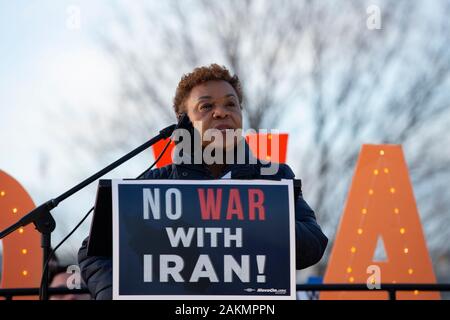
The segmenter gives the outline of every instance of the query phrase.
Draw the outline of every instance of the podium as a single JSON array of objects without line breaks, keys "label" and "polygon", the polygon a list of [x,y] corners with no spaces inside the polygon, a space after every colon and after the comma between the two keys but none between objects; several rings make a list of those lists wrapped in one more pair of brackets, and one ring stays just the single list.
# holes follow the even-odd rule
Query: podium
[{"label": "podium", "polygon": [[301,180],[100,180],[98,188],[88,247],[88,256],[112,256],[113,266],[113,299],[245,299],[295,299],[295,208],[294,201],[301,191]]},{"label": "podium", "polygon": [[101,179],[98,184],[93,218],[92,218],[89,238],[88,247],[88,256],[101,256],[112,257],[112,203],[111,180],[107,179]]}]

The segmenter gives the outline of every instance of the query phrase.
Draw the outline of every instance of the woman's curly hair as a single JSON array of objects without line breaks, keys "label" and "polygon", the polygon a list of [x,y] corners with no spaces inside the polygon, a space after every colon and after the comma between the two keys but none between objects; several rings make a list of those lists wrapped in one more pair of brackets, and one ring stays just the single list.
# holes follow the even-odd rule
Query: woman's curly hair
[{"label": "woman's curly hair", "polygon": [[181,113],[183,108],[183,104],[193,88],[198,85],[208,81],[219,81],[221,80],[226,81],[233,87],[237,94],[241,106],[243,97],[241,84],[239,79],[236,74],[232,76],[226,67],[216,64],[212,64],[209,66],[203,66],[195,68],[192,72],[183,75],[177,87],[174,99],[173,100],[173,105],[177,118]]}]

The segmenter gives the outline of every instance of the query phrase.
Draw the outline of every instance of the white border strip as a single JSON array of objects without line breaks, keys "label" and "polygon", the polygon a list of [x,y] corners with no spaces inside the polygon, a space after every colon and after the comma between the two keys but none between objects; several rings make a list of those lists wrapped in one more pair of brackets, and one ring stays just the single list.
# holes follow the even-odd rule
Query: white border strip
[{"label": "white border strip", "polygon": [[[296,300],[296,274],[295,257],[296,253],[295,230],[295,210],[294,199],[293,180],[289,179],[282,179],[281,181],[271,180],[233,180],[229,179],[219,180],[171,180],[167,179],[161,180],[157,179],[143,180],[134,180],[112,179],[112,185],[113,230],[113,299],[116,300]],[[239,185],[288,185],[289,207],[290,241],[290,268],[291,272],[290,277],[290,295],[286,296],[279,296],[273,295],[269,296],[263,295],[119,295],[119,236],[119,216],[118,185],[135,185],[137,184],[169,184],[192,185],[222,185],[226,184]]]}]

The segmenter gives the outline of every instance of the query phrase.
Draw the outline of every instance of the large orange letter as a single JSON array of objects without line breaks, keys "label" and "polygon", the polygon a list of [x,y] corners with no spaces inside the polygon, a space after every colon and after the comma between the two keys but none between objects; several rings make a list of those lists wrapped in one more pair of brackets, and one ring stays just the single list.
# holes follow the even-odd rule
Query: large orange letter
[{"label": "large orange letter", "polygon": [[[357,164],[346,205],[341,220],[323,283],[366,283],[370,285],[378,279],[383,283],[432,283],[436,282],[424,237],[407,168],[400,145],[363,145]],[[388,299],[387,292],[373,289],[373,292],[322,292],[320,299]],[[434,292],[398,292],[397,299],[439,299],[441,294]],[[375,274],[374,270],[380,270],[379,274]],[[385,254],[378,254],[384,250]]]},{"label": "large orange letter", "polygon": [[[34,229],[34,225],[29,225],[14,232],[2,240],[3,248],[3,261],[1,285],[2,288],[34,288],[39,287],[42,270],[42,255],[40,245],[40,234]],[[3,229],[16,222],[29,211],[35,208],[33,201],[23,187],[14,179],[0,169],[0,229]]]}]

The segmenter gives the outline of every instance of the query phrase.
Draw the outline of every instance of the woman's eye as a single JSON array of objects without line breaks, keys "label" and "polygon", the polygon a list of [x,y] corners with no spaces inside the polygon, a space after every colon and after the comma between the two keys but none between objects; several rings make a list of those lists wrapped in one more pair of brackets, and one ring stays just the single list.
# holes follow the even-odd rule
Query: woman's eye
[{"label": "woman's eye", "polygon": [[233,102],[230,102],[226,105],[230,107],[234,107],[237,105]]},{"label": "woman's eye", "polygon": [[208,103],[206,104],[201,105],[200,109],[203,110],[210,109],[212,106],[213,105]]}]

